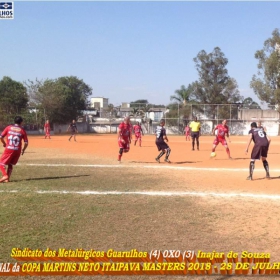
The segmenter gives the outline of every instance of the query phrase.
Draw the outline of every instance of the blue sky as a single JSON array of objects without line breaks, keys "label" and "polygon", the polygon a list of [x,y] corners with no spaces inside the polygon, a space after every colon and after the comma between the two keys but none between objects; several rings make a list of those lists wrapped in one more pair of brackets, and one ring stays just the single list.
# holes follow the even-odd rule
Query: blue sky
[{"label": "blue sky", "polygon": [[227,68],[230,76],[237,80],[241,95],[252,98],[258,101],[249,85],[253,74],[257,74],[257,61],[254,57],[255,52],[263,47],[264,41],[270,37],[273,30],[280,27],[280,2],[93,2],[14,2],[15,19],[11,20],[0,20],[1,52],[0,78],[7,76],[21,82],[28,80],[54,78],[73,75],[83,80],[93,88],[93,96],[109,98],[109,102],[115,105],[140,99],[147,99],[150,103],[167,104],[175,90],[198,79],[193,59],[202,49],[209,53],[218,45],[229,61]]}]

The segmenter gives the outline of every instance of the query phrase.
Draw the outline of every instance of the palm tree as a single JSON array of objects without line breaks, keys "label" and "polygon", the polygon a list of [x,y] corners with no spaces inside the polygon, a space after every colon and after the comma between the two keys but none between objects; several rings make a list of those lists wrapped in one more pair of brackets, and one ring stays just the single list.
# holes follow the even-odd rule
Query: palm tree
[{"label": "palm tree", "polygon": [[182,103],[185,107],[189,101],[190,103],[191,92],[192,94],[193,89],[191,85],[189,84],[187,88],[183,85],[180,87],[182,88],[175,91],[175,95],[171,95],[170,98],[171,101],[177,101],[178,103]]}]

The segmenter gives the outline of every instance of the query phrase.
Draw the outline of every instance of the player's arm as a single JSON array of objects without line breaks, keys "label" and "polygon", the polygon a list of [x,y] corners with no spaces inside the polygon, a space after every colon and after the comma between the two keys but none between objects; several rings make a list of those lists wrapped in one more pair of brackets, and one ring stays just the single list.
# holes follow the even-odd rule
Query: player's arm
[{"label": "player's arm", "polygon": [[252,140],[252,136],[254,135],[250,134],[249,134],[247,143],[247,147],[245,151],[246,155],[248,152],[248,150]]},{"label": "player's arm", "polygon": [[1,134],[0,139],[3,145],[3,147],[6,147],[6,144],[3,137],[2,136]]},{"label": "player's arm", "polygon": [[21,155],[23,155],[25,151],[28,146],[28,142],[24,142],[24,146],[22,150]]}]

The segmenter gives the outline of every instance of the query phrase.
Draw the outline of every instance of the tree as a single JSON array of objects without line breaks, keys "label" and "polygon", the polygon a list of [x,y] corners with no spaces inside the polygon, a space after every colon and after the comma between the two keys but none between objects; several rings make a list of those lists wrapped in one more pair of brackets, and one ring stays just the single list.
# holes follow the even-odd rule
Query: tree
[{"label": "tree", "polygon": [[27,90],[23,84],[19,82],[13,80],[9,77],[4,76],[0,83],[0,108],[2,112],[6,114],[13,115],[21,113],[21,109],[26,109],[28,104],[29,99],[28,97]]},{"label": "tree", "polygon": [[[190,98],[198,103],[207,104],[225,104],[241,102],[243,98],[239,93],[238,86],[236,80],[230,77],[226,68],[228,61],[223,52],[221,52],[220,48],[216,47],[212,52],[208,54],[203,50],[198,53],[197,57],[194,58],[195,65],[199,75],[199,79],[192,84],[193,90]],[[205,114],[213,118],[218,118],[220,119],[225,118],[229,118],[228,111],[226,107],[219,107],[218,111],[216,105],[214,106],[208,106],[206,111],[198,107],[198,110],[206,112]]]},{"label": "tree", "polygon": [[272,33],[272,37],[266,40],[262,50],[257,50],[255,54],[255,58],[259,60],[257,67],[258,67],[258,71],[257,75],[254,75],[250,84],[251,88],[253,88],[254,92],[258,97],[262,101],[264,101],[272,105],[276,105],[279,109],[280,101],[280,36],[279,29],[275,29]]},{"label": "tree", "polygon": [[49,122],[65,123],[77,118],[80,114],[81,110],[85,110],[89,106],[88,98],[92,91],[91,87],[84,83],[83,80],[76,78],[78,77],[71,76],[69,77],[61,77],[54,80],[48,79],[44,81],[40,81],[36,80],[35,82],[30,81],[27,83],[28,89],[29,94],[33,103],[39,108],[43,109],[46,117],[51,121]]},{"label": "tree", "polygon": [[171,101],[175,101],[176,102],[181,103],[185,106],[186,105],[190,102],[190,97],[192,93],[193,89],[192,85],[189,84],[187,88],[183,85],[180,87],[182,88],[175,91],[175,95],[171,95],[170,98]]},{"label": "tree", "polygon": [[251,97],[247,97],[249,98],[245,98],[243,101],[242,106],[243,107],[251,109],[260,109],[260,107],[258,103],[254,101]]}]

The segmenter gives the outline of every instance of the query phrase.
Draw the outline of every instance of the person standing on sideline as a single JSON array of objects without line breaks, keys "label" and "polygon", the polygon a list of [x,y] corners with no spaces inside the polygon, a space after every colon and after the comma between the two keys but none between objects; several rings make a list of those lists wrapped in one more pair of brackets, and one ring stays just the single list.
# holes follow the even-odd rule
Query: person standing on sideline
[{"label": "person standing on sideline", "polygon": [[140,123],[138,121],[137,124],[133,126],[133,130],[135,135],[135,138],[134,147],[139,139],[139,145],[141,148],[142,138],[141,136],[143,135],[144,137],[144,134]]},{"label": "person standing on sideline", "polygon": [[51,139],[50,136],[50,127],[49,120],[46,120],[46,122],[44,126],[45,136],[45,140],[48,136],[49,139]]},{"label": "person standing on sideline", "polygon": [[[0,182],[9,182],[13,169],[13,165],[16,165],[19,159],[20,155],[23,155],[28,145],[28,140],[27,135],[25,131],[21,126],[23,122],[22,117],[16,116],[14,120],[14,125],[10,125],[6,127],[0,135],[0,139],[5,149],[0,159],[0,169],[3,175]],[[24,142],[24,146],[22,149],[22,139]],[[4,139],[7,135],[6,141],[5,143]],[[6,172],[5,165],[7,165],[7,170]]]},{"label": "person standing on sideline", "polygon": [[185,135],[186,139],[186,141],[190,140],[190,128],[188,124],[187,124],[184,130]]},{"label": "person standing on sideline", "polygon": [[262,159],[263,165],[266,172],[266,179],[270,179],[269,169],[269,165],[266,159],[267,157],[269,145],[270,142],[266,135],[266,133],[262,128],[258,128],[256,122],[252,122],[251,125],[252,132],[249,135],[247,146],[245,152],[247,155],[249,147],[253,139],[255,144],[251,153],[251,159],[249,167],[249,175],[246,180],[253,180],[253,172],[255,165],[255,160],[259,160]]},{"label": "person standing on sideline", "polygon": [[199,152],[199,143],[200,131],[201,127],[200,122],[199,123],[196,116],[194,119],[195,120],[191,122],[189,126],[191,130],[192,144],[192,150],[194,151],[195,141],[196,139],[197,149]]},{"label": "person standing on sideline", "polygon": [[[217,146],[220,142],[225,148],[229,159],[232,159],[230,155],[230,151],[226,140],[225,137],[226,137],[226,135],[229,140],[230,143],[231,141],[229,137],[229,129],[227,125],[227,120],[223,120],[222,124],[218,124],[213,130],[213,135],[217,134],[214,140],[212,149],[212,153],[214,153]],[[214,132],[218,131],[217,132],[217,133]]]},{"label": "person standing on sideline", "polygon": [[74,141],[76,141],[76,134],[78,133],[77,124],[76,126],[76,122],[74,119],[71,124],[70,122],[68,129],[67,130],[67,131],[71,130],[71,135],[69,139],[70,142],[71,140],[71,139],[74,135]]},{"label": "person standing on sideline", "polygon": [[118,161],[121,162],[121,160],[123,153],[125,153],[129,152],[130,148],[131,139],[132,127],[131,123],[130,122],[130,117],[128,116],[126,117],[125,117],[123,122],[119,125],[118,130],[118,144],[120,149],[119,150]]},{"label": "person standing on sideline", "polygon": [[170,156],[171,151],[170,147],[167,145],[168,139],[166,135],[166,131],[164,127],[165,123],[165,119],[161,119],[159,127],[158,125],[155,132],[156,136],[156,142],[155,142],[158,149],[159,152],[160,150],[160,154],[154,159],[159,163],[160,163],[160,159],[165,153],[166,155],[164,161],[168,163],[171,163],[169,159],[169,154]]}]

